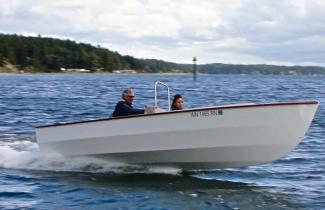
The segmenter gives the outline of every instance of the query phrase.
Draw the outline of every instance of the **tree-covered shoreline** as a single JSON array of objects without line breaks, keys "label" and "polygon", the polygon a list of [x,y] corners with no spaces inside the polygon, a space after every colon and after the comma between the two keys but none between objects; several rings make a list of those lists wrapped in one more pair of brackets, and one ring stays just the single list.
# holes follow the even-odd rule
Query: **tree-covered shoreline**
[{"label": "tree-covered shoreline", "polygon": [[[45,37],[29,37],[18,35],[12,35],[0,34],[0,72],[20,72],[20,71],[32,73],[60,73],[62,68],[67,69],[86,69],[92,72],[111,72],[115,70],[132,69],[142,73],[188,73],[192,71],[192,64],[181,64],[154,59],[138,59],[128,55],[124,56],[116,52],[101,47],[83,43],[79,43],[69,40],[63,40]],[[212,64],[206,64],[198,65],[199,72],[213,74],[261,74],[284,75],[325,75],[325,68],[316,66],[282,66],[261,64],[259,65],[240,65],[230,64],[214,63]]]}]

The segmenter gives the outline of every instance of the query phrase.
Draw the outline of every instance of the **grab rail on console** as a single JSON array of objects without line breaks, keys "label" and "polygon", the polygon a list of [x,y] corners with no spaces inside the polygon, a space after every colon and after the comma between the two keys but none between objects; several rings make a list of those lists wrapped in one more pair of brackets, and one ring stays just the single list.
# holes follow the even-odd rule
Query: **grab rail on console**
[{"label": "grab rail on console", "polygon": [[168,110],[171,111],[171,107],[170,94],[170,90],[167,84],[164,83],[159,81],[156,81],[155,84],[155,88],[154,86],[155,92],[155,107],[158,107],[157,94],[157,89],[158,85],[161,85],[166,87],[167,88],[168,100]]}]

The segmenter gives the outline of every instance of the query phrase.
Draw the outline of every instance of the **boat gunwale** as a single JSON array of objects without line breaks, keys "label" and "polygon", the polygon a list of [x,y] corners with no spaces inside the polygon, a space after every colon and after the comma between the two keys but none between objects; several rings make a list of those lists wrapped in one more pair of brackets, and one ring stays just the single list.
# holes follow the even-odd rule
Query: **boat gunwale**
[{"label": "boat gunwale", "polygon": [[276,106],[280,106],[301,105],[308,105],[319,104],[319,102],[317,101],[306,101],[304,102],[279,102],[275,103],[257,104],[240,104],[215,106],[199,108],[194,108],[182,110],[173,111],[169,111],[157,113],[143,114],[132,115],[115,117],[109,117],[105,118],[93,119],[82,121],[69,122],[57,123],[53,124],[36,126],[36,128],[43,128],[52,127],[63,126],[67,125],[80,124],[92,122],[106,121],[115,120],[120,120],[132,118],[135,118],[160,115],[176,114],[190,112],[216,110],[223,109],[227,109],[248,108],[257,107]]}]

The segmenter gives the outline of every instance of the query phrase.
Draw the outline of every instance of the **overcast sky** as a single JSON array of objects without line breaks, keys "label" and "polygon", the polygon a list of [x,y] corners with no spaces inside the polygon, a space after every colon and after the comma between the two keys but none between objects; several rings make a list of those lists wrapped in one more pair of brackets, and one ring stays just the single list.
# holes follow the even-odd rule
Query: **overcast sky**
[{"label": "overcast sky", "polygon": [[125,55],[130,55],[140,58],[152,58],[181,63],[190,63],[194,55],[198,58],[198,63],[212,63],[255,64],[259,63],[291,65],[318,65],[325,66],[325,0],[184,0],[52,0],[0,0],[0,33],[34,36],[39,35],[72,40],[101,46]]}]

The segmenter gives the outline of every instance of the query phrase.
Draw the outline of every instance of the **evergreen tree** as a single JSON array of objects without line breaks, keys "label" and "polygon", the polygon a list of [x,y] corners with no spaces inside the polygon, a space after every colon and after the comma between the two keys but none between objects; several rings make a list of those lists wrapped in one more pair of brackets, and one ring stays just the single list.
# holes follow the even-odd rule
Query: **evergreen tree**
[{"label": "evergreen tree", "polygon": [[0,66],[3,66],[4,64],[4,56],[3,58],[2,54],[0,54]]},{"label": "evergreen tree", "polygon": [[[179,64],[153,59],[137,59],[131,56],[122,56],[118,53],[97,46],[95,47],[89,44],[76,43],[70,40],[63,40],[41,37],[27,37],[15,35],[8,35],[0,34],[0,66],[3,66],[5,62],[15,65],[19,68],[26,70],[31,70],[37,72],[58,72],[62,68],[79,68],[88,69],[93,72],[98,71],[108,71],[124,69],[134,69],[139,71],[156,73],[157,72],[169,72],[173,70],[188,72],[192,72],[192,64]],[[290,67],[286,66],[262,65],[235,65],[215,63],[213,64],[207,64],[198,66],[199,72],[203,73],[222,74],[310,74],[325,75],[325,71],[324,67],[311,66],[307,67],[297,66]]]}]

